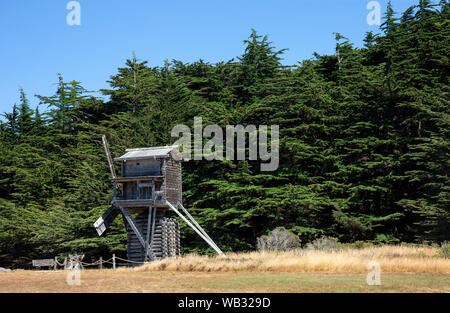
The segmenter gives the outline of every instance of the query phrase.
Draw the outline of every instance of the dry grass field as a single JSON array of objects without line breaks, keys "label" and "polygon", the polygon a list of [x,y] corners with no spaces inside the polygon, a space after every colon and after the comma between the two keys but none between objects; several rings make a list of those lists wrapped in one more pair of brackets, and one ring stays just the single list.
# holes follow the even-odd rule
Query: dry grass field
[{"label": "dry grass field", "polygon": [[438,249],[431,247],[389,246],[375,246],[362,249],[341,249],[333,251],[302,250],[290,252],[257,252],[234,254],[227,254],[227,258],[216,256],[212,257],[192,255],[177,259],[168,259],[147,264],[135,269],[137,271],[177,271],[188,272],[192,271],[203,272],[229,272],[242,271],[275,272],[322,273],[336,274],[355,273],[367,273],[367,264],[371,261],[379,262],[382,272],[399,273],[407,273],[441,275],[450,275],[450,260],[438,256]]},{"label": "dry grass field", "polygon": [[[69,286],[66,282],[67,271],[15,271],[8,273],[0,273],[0,292],[158,292],[376,292],[450,292],[450,260],[438,256],[437,248],[425,247],[385,246],[360,249],[342,249],[338,251],[302,251],[277,253],[271,252],[255,253],[228,254],[227,258],[193,255],[150,263],[134,268],[127,268],[81,271],[81,286]],[[366,276],[369,271],[366,267],[370,261],[379,262],[381,271],[381,286],[369,286],[366,282]]]}]

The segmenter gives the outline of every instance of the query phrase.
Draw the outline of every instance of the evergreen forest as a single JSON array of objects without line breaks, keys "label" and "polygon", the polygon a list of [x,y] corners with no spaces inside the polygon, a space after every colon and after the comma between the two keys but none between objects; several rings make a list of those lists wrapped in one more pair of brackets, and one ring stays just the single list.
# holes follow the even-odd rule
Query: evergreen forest
[{"label": "evergreen forest", "polygon": [[[295,234],[305,244],[323,236],[336,238],[343,243],[363,241],[375,244],[418,243],[440,243],[450,239],[450,111],[449,100],[450,4],[446,1],[417,0],[417,5],[397,13],[390,3],[385,11],[379,31],[362,34],[364,45],[358,48],[341,33],[329,34],[336,37],[335,54],[314,56],[290,66],[282,64],[284,49],[275,47],[269,37],[251,29],[244,43],[242,55],[231,60],[211,64],[202,60],[190,64],[174,59],[154,68],[133,53],[123,66],[112,70],[107,89],[101,90],[102,97],[92,95],[79,81],[66,81],[62,75],[55,75],[56,86],[54,95],[30,95],[23,89],[18,90],[20,99],[0,120],[0,266],[29,268],[31,259],[53,258],[77,251],[91,257],[116,255],[126,256],[126,235],[122,219],[118,218],[101,238],[92,225],[109,206],[113,190],[107,161],[101,139],[103,134],[107,136],[113,157],[121,156],[127,148],[171,145],[178,139],[171,137],[172,127],[181,124],[193,127],[194,117],[203,117],[203,125],[279,125],[279,168],[275,171],[261,171],[259,161],[193,160],[183,163],[183,203],[224,252],[255,250],[257,238],[278,227],[283,227]],[[212,249],[185,224],[180,221],[182,252],[213,253]],[[29,97],[38,97],[39,107],[31,107]]]}]

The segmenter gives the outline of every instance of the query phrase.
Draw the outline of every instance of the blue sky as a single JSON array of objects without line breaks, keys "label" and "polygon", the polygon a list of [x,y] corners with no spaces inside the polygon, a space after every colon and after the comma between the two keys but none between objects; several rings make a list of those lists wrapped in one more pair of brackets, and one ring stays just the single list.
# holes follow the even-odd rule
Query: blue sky
[{"label": "blue sky", "polygon": [[[211,63],[226,61],[242,54],[244,47],[243,42],[249,35],[252,27],[262,34],[267,34],[276,47],[289,49],[284,56],[283,64],[293,64],[311,57],[312,53],[326,54],[333,53],[335,44],[333,32],[340,32],[360,47],[365,33],[371,30],[378,32],[378,27],[367,25],[366,18],[369,11],[366,7],[370,0],[239,0],[166,0],[79,0],[81,7],[81,26],[69,26],[66,22],[68,0],[0,0],[0,66],[2,73],[0,77],[0,112],[10,112],[14,104],[19,102],[19,86],[23,87],[33,108],[39,103],[34,94],[54,95],[57,73],[61,73],[66,81],[79,80],[85,88],[93,91],[108,87],[107,81],[134,51],[139,59],[148,61],[151,66],[162,65],[165,59],[175,59],[187,62],[194,62],[200,58]],[[392,0],[395,11],[401,12],[415,3],[419,0]],[[383,13],[388,0],[379,0]],[[40,106],[42,112],[47,108]]]}]

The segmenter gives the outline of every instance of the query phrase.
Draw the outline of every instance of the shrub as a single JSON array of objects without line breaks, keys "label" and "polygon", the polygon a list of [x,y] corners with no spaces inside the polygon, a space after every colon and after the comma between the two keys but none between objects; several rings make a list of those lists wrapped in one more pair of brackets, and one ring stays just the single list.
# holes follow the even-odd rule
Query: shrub
[{"label": "shrub", "polygon": [[265,236],[262,236],[257,239],[257,249],[260,251],[264,250],[269,251],[287,251],[294,250],[300,247],[300,241],[298,237],[293,233],[287,230],[282,227],[278,227],[271,231],[269,235]]},{"label": "shrub", "polygon": [[317,239],[312,242],[307,244],[306,249],[313,250],[318,250],[331,251],[336,249],[338,245],[339,244],[337,238],[327,237],[324,236],[319,239]]},{"label": "shrub", "polygon": [[400,242],[400,240],[391,235],[387,234],[377,234],[375,240],[373,240],[373,243],[377,244],[386,245],[392,245],[399,244]]},{"label": "shrub", "polygon": [[362,249],[370,247],[372,247],[375,245],[372,242],[356,241],[353,243],[352,243],[344,245],[343,246],[352,248],[357,249]]},{"label": "shrub", "polygon": [[446,241],[444,241],[441,245],[441,247],[439,251],[440,256],[444,257],[445,258],[450,258],[450,242]]}]

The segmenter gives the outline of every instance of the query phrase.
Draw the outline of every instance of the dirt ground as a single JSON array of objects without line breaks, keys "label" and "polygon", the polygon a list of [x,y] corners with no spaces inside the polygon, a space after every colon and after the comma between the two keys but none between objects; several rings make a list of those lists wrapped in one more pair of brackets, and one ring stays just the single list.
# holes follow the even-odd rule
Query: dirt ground
[{"label": "dirt ground", "polygon": [[258,293],[275,292],[290,293],[307,292],[439,292],[450,293],[450,275],[430,275],[383,273],[381,277],[381,286],[368,286],[365,274],[292,273],[254,272],[207,273],[203,272],[173,272],[165,271],[155,272],[137,271],[129,269],[104,269],[102,270],[87,270],[81,271],[80,286],[72,286],[67,283],[67,277],[70,271],[15,271],[7,273],[0,273],[0,293],[58,293],[62,292],[67,293],[154,293],[205,292],[216,293],[229,292]]}]

